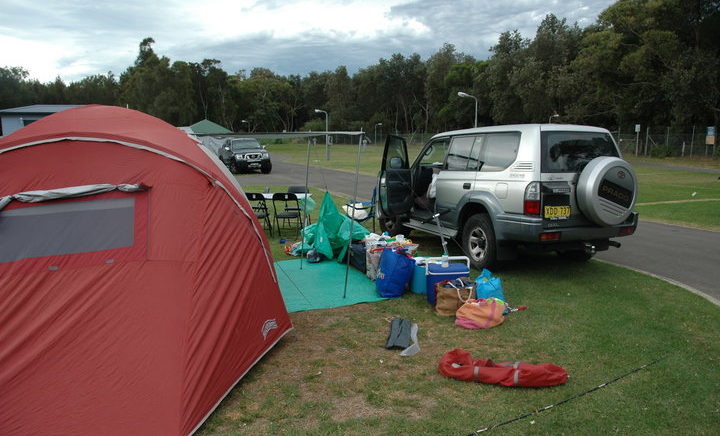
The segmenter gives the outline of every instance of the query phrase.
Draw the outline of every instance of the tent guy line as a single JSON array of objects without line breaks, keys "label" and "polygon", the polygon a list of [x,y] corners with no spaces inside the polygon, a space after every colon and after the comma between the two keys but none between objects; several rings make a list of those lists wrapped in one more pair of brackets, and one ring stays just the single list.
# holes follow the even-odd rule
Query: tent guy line
[{"label": "tent guy line", "polygon": [[303,298],[309,304],[311,304],[311,301],[306,297],[292,278],[279,264],[280,263],[275,263],[275,267],[279,269],[287,278],[293,285],[294,287]]},{"label": "tent guy line", "polygon": [[550,405],[545,406],[531,412],[526,413],[508,420],[483,428],[467,434],[464,436],[470,436],[491,430],[496,428],[528,417],[545,411],[560,405],[571,401],[591,393],[617,381],[658,363],[668,357],[668,354],[662,357],[643,365],[587,390]]}]

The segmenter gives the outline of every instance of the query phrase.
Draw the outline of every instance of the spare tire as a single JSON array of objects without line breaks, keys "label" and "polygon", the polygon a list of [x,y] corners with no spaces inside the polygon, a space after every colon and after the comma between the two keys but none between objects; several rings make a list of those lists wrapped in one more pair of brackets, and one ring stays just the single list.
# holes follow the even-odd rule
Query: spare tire
[{"label": "spare tire", "polygon": [[576,195],[579,208],[588,219],[602,226],[611,226],[619,224],[626,220],[631,213],[636,200],[638,187],[636,175],[631,165],[620,158],[604,156],[595,158],[588,163],[579,176],[576,191]]}]

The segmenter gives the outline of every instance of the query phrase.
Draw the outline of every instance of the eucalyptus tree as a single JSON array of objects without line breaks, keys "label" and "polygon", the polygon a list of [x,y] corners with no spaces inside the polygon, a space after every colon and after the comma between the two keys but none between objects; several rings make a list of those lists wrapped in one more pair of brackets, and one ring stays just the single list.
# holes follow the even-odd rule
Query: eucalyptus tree
[{"label": "eucalyptus tree", "polygon": [[512,82],[513,73],[523,65],[526,60],[529,41],[523,38],[518,30],[502,32],[497,44],[491,48],[493,52],[486,74],[487,79],[490,90],[489,95],[492,102],[491,112],[494,121],[501,124],[525,122],[522,100],[515,91]]},{"label": "eucalyptus tree", "polygon": [[74,104],[93,104],[116,105],[119,93],[119,85],[117,80],[112,72],[109,72],[105,75],[92,75],[75,82],[70,83],[67,87],[66,93],[68,102]]},{"label": "eucalyptus tree", "polygon": [[151,38],[146,38],[140,43],[139,52],[134,64],[120,75],[120,104],[153,115],[157,114],[156,103],[163,103],[155,101],[169,85],[172,74],[170,68],[170,60],[166,57],[158,57],[152,49],[152,45],[155,41]]},{"label": "eucalyptus tree", "polygon": [[0,67],[0,109],[29,105],[33,102],[33,94],[28,85],[29,72],[22,67]]},{"label": "eucalyptus tree", "polygon": [[430,57],[426,62],[425,93],[425,101],[423,107],[425,114],[425,130],[431,129],[438,130],[445,130],[449,127],[454,125],[454,115],[447,109],[443,110],[453,98],[452,90],[446,82],[446,77],[454,65],[461,62],[474,61],[472,57],[468,56],[461,52],[457,52],[453,44],[445,43],[441,49]]}]

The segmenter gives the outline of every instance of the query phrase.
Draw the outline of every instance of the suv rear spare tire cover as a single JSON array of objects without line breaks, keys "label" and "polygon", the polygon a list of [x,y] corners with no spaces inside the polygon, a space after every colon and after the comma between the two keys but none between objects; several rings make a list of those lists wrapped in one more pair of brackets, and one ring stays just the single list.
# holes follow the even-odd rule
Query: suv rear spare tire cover
[{"label": "suv rear spare tire cover", "polygon": [[603,226],[610,226],[619,224],[626,220],[631,213],[637,197],[637,178],[631,165],[618,157],[596,157],[590,161],[579,176],[577,187],[577,199],[579,207],[586,217],[597,224]]}]

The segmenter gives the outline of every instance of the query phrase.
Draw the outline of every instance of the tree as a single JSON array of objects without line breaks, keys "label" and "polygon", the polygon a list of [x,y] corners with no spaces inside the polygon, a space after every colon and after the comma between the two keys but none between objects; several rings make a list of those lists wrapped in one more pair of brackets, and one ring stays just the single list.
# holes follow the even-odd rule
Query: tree
[{"label": "tree", "polygon": [[72,104],[95,104],[116,105],[119,91],[119,85],[111,71],[106,75],[95,75],[89,76],[68,85],[66,94],[68,102]]},{"label": "tree", "polygon": [[[120,101],[132,108],[154,115],[158,114],[156,100],[166,90],[171,82],[171,74],[168,57],[159,58],[154,52],[151,46],[155,41],[151,38],[145,38],[140,45],[139,53],[134,65],[126,70],[120,77]],[[168,100],[165,95],[157,105],[163,104],[162,100]]]},{"label": "tree", "polygon": [[244,102],[243,110],[238,114],[251,123],[249,129],[253,131],[292,131],[294,120],[293,116],[294,89],[290,82],[284,78],[276,75],[270,70],[263,68],[255,68],[247,79],[234,81],[233,85],[236,89],[235,97]]},{"label": "tree", "polygon": [[453,117],[449,115],[450,111],[441,109],[447,106],[451,96],[451,90],[447,85],[445,80],[453,65],[460,62],[473,61],[472,58],[462,53],[457,53],[453,44],[445,43],[441,49],[430,57],[426,63],[425,94],[425,103],[423,108],[425,112],[425,130],[432,128],[445,130],[452,122]]},{"label": "tree", "polygon": [[346,66],[341,66],[336,69],[334,73],[330,74],[325,85],[325,94],[327,98],[326,106],[327,110],[330,114],[330,125],[336,128],[345,128],[353,118],[353,111],[355,98],[351,80],[348,74]]},{"label": "tree", "polygon": [[29,75],[28,71],[21,67],[0,67],[0,109],[16,107],[31,104],[32,97],[27,85],[27,79]]},{"label": "tree", "polygon": [[523,65],[527,56],[526,49],[530,41],[522,38],[519,32],[516,30],[512,32],[504,32],[499,36],[498,44],[492,47],[493,55],[487,70],[487,77],[490,90],[489,94],[492,102],[492,118],[499,123],[518,123],[524,121],[522,102],[518,95],[514,92],[511,81],[514,71]]}]

